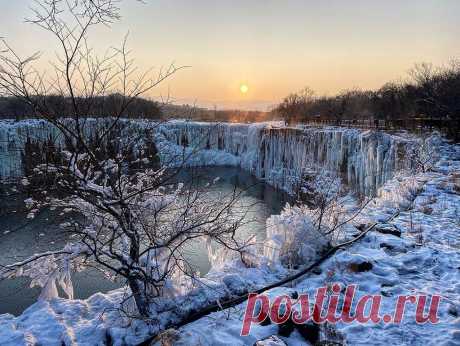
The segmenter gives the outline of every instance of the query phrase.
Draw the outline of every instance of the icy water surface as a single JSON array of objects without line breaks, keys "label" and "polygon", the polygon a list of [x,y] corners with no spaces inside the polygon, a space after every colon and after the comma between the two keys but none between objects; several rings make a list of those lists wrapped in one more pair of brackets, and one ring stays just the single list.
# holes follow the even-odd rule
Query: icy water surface
[{"label": "icy water surface", "polygon": [[[63,215],[58,211],[45,210],[39,214],[32,220],[27,220],[24,212],[19,212],[24,196],[20,196],[17,200],[7,199],[0,200],[0,264],[6,264],[23,259],[35,253],[62,248],[67,241],[63,236],[57,236],[60,232],[58,225],[63,222],[67,221],[68,215]],[[236,168],[226,167],[201,168],[193,173],[199,173],[199,184],[219,178],[215,190],[228,194],[232,193],[234,186],[245,191],[243,196],[239,202],[244,207],[251,205],[247,218],[252,221],[244,226],[239,231],[243,238],[254,234],[259,241],[265,239],[265,219],[270,215],[279,213],[287,198],[285,194],[270,187],[258,181],[252,176]],[[39,288],[29,288],[30,281],[24,278],[0,281],[0,313],[6,313],[19,314],[36,300],[40,292]],[[115,283],[108,280],[95,269],[88,269],[83,272],[73,274],[73,280],[76,299],[84,299],[97,292],[105,292],[120,287],[122,283]],[[196,243],[191,246],[187,253],[188,261],[203,275],[209,271],[210,267],[206,249],[203,243]],[[190,172],[185,172],[177,178],[182,181],[188,181],[191,176]],[[13,214],[12,210],[19,210]]]}]

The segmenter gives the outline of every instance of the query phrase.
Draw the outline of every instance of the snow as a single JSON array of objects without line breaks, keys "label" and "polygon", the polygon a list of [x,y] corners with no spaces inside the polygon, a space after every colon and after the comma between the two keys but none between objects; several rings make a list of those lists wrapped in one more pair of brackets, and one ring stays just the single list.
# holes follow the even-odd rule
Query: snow
[{"label": "snow", "polygon": [[314,216],[310,213],[310,209],[302,207],[292,207],[287,205],[280,215],[273,215],[267,219],[267,238],[264,244],[264,255],[268,260],[272,267],[282,264],[290,267],[294,266],[298,267],[303,264],[312,262],[317,259],[320,255],[328,246],[331,239],[327,236],[317,230],[317,226],[314,221]]},{"label": "snow", "polygon": [[131,328],[127,327],[129,320],[121,316],[117,309],[125,293],[121,290],[116,290],[107,295],[98,293],[84,301],[74,300],[56,299],[50,302],[42,301],[31,306],[21,316],[16,318],[8,314],[0,316],[0,345],[32,345],[36,344],[51,345],[73,344],[77,342],[81,345],[103,345],[108,335],[112,337],[115,345],[122,345],[123,343],[134,344],[142,341],[149,329],[142,322],[132,321]]},{"label": "snow", "polygon": [[[355,322],[349,324],[339,323],[336,328],[344,335],[348,345],[460,345],[460,339],[460,283],[460,262],[459,243],[460,222],[458,210],[460,206],[460,146],[443,145],[442,151],[443,157],[432,172],[418,174],[411,179],[395,179],[388,182],[380,191],[380,196],[365,209],[364,216],[355,223],[385,220],[399,208],[401,213],[389,224],[402,231],[401,237],[374,231],[347,251],[341,251],[321,265],[321,273],[312,274],[305,277],[293,287],[281,287],[268,292],[269,296],[288,294],[294,291],[313,295],[317,287],[337,282],[343,284],[358,284],[357,298],[369,294],[384,294],[381,311],[393,313],[397,295],[422,294],[439,294],[443,297],[438,314],[439,324],[417,324],[414,317],[415,309],[406,308],[406,313],[401,325],[393,324],[361,325]],[[248,345],[277,333],[277,327],[272,324],[268,326],[253,325],[250,336],[244,338],[239,336],[245,304],[241,304],[232,311],[218,312],[184,327],[180,331],[184,341],[189,339],[189,345]],[[280,337],[287,345],[304,345],[305,341],[299,338],[299,334],[293,333],[290,338]],[[358,272],[351,270],[349,265],[370,262],[373,267],[367,271]],[[212,334],[204,332],[210,328],[214,330]]]},{"label": "snow", "polygon": [[[172,163],[183,155],[192,157],[190,165],[208,164],[241,166],[275,186],[290,189],[306,163],[313,163],[331,171],[345,174],[346,181],[364,193],[378,195],[353,222],[357,225],[384,222],[383,231],[374,230],[347,250],[341,250],[320,265],[321,270],[308,275],[285,287],[280,287],[267,292],[270,297],[294,292],[314,294],[316,288],[333,283],[358,284],[357,298],[369,294],[384,294],[382,311],[392,313],[398,294],[440,294],[443,298],[438,315],[441,321],[437,324],[416,324],[413,309],[407,309],[402,325],[390,324],[364,325],[339,323],[336,327],[350,345],[386,345],[390,344],[413,345],[460,345],[460,240],[460,147],[442,142],[440,146],[440,159],[431,171],[414,173],[404,150],[414,142],[410,139],[393,135],[338,128],[304,129],[281,128],[279,124],[248,125],[244,124],[213,125],[206,123],[187,123],[179,121],[164,125],[156,134],[163,162]],[[123,288],[106,294],[97,294],[86,300],[53,299],[35,303],[20,316],[0,315],[0,345],[59,345],[65,344],[102,345],[109,339],[116,345],[134,345],[191,311],[223,297],[262,287],[287,275],[290,271],[277,264],[279,254],[268,253],[249,269],[238,259],[223,262],[217,253],[214,267],[190,293],[162,299],[155,310],[158,323],[148,325],[138,320],[132,320],[120,313],[119,307],[127,293]],[[277,334],[278,328],[274,323],[267,326],[253,325],[249,337],[240,336],[245,303],[236,307],[211,314],[172,332],[176,345],[249,345]],[[268,241],[278,246],[297,231],[311,228],[306,213],[287,209],[280,215],[269,218]],[[305,262],[316,258],[318,239],[308,239],[301,245],[316,244],[305,252]],[[204,133],[208,134],[203,149],[195,157],[190,144]],[[295,331],[290,337],[277,336],[288,345],[306,345],[300,335]],[[358,271],[351,269],[362,263],[371,263],[370,270]],[[15,163],[2,169],[1,175],[15,170]],[[6,133],[0,128],[0,144]],[[387,230],[398,230],[401,236],[392,234]],[[393,220],[387,221],[396,212],[400,212]]]}]

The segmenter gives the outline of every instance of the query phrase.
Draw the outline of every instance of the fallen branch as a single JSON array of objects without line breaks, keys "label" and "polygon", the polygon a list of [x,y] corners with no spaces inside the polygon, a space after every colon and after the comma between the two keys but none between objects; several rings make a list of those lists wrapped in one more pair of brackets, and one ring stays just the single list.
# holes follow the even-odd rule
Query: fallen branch
[{"label": "fallen branch", "polygon": [[[225,301],[220,300],[214,304],[208,306],[198,311],[193,312],[179,323],[178,323],[169,327],[171,328],[178,328],[195,321],[211,313],[229,308],[240,304],[247,300],[250,293],[260,294],[271,289],[282,286],[299,278],[307,274],[324,262],[325,260],[329,258],[339,250],[350,246],[362,238],[368,233],[375,228],[376,225],[390,222],[399,215],[399,211],[398,211],[384,222],[376,222],[370,225],[369,227],[354,238],[350,240],[335,246],[330,249],[320,258],[310,265],[295,274],[277,282],[253,291],[247,292],[241,296]],[[156,335],[154,335],[137,346],[145,346],[149,345],[156,338]]]}]

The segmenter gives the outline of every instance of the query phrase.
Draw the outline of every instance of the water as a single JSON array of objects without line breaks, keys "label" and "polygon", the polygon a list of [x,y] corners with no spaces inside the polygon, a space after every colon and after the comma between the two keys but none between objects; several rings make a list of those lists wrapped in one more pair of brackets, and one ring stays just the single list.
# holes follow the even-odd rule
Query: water
[{"label": "water", "polygon": [[[0,200],[0,264],[11,263],[26,258],[35,253],[59,249],[68,241],[60,230],[58,225],[68,220],[69,215],[61,215],[60,211],[45,210],[39,214],[32,220],[27,220],[25,212],[21,211],[24,197],[20,195],[13,198]],[[236,168],[224,167],[194,169],[193,178],[198,172],[199,176],[197,184],[212,181],[217,177],[221,179],[215,184],[215,190],[225,193],[231,193],[235,186],[239,189],[245,191],[239,203],[240,207],[252,206],[247,216],[252,222],[243,226],[239,231],[240,235],[245,238],[251,235],[256,235],[258,241],[265,239],[265,221],[268,216],[279,213],[288,198],[284,193],[260,182],[252,176]],[[0,314],[5,313],[19,314],[36,301],[40,292],[40,288],[29,288],[30,281],[26,278],[20,278],[0,281]],[[124,282],[111,282],[95,269],[88,269],[83,272],[73,274],[73,279],[75,298],[84,299],[97,292],[106,292],[122,286]],[[188,261],[203,275],[209,271],[210,265],[203,242],[196,242],[189,247],[187,253]],[[189,171],[185,171],[177,179],[181,181],[188,181],[192,175]]]}]

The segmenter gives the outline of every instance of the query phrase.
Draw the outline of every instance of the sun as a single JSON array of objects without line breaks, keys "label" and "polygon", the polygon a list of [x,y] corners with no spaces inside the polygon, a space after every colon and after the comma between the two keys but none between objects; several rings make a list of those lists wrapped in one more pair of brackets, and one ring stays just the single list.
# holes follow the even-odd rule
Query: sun
[{"label": "sun", "polygon": [[249,88],[247,84],[241,84],[240,87],[240,91],[242,94],[246,94],[249,90]]}]

